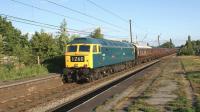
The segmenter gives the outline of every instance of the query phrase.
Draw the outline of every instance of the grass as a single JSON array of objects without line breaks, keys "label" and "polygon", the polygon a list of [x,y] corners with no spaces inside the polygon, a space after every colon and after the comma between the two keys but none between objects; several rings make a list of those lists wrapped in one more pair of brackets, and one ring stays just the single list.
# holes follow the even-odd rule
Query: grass
[{"label": "grass", "polygon": [[194,107],[196,112],[200,112],[200,57],[195,56],[192,56],[188,57],[182,57],[182,61],[186,71],[187,79],[190,80],[194,89],[195,95],[195,102]]},{"label": "grass", "polygon": [[128,107],[128,112],[139,112],[137,111],[146,112],[159,112],[159,110],[152,106],[144,102],[144,100],[136,100],[132,105]]},{"label": "grass", "polygon": [[186,70],[186,72],[189,72],[200,71],[200,57],[194,56],[184,56],[182,57],[181,58],[181,59]]},{"label": "grass", "polygon": [[155,77],[155,81],[154,79],[150,85],[151,85],[151,86],[147,87],[146,89],[141,96],[134,100],[136,101],[132,102],[134,103],[130,105],[127,110],[129,112],[141,112],[139,111],[144,112],[159,112],[160,110],[156,108],[156,107],[149,104],[144,101],[149,98],[150,98],[149,94],[152,94],[154,90],[153,88],[150,88],[154,82],[155,83],[156,83],[157,85],[156,80],[158,77],[158,75],[156,79]]},{"label": "grass", "polygon": [[187,77],[192,83],[194,90],[196,96],[195,96],[196,98],[195,101],[196,99],[194,107],[196,111],[196,112],[200,112],[200,72],[191,73],[193,72],[189,73],[187,73]]},{"label": "grass", "polygon": [[43,65],[27,65],[21,64],[17,62],[13,62],[6,64],[0,64],[0,81],[18,80],[26,78],[34,77],[38,76],[47,75],[49,73],[62,73],[62,71],[64,67],[65,63],[64,58],[64,56],[59,56],[51,58],[45,60],[42,64]]},{"label": "grass", "polygon": [[174,112],[195,112],[193,108],[191,107],[190,103],[186,97],[185,96],[185,95],[180,92],[177,94],[179,95],[178,98],[175,98],[177,99],[171,102],[169,102],[169,107],[166,109]]},{"label": "grass", "polygon": [[39,65],[25,66],[27,67],[16,68],[12,65],[8,64],[9,65],[0,65],[0,80],[2,81],[15,80],[27,78],[38,76],[44,75],[48,73],[48,70],[44,67]]},{"label": "grass", "polygon": [[200,97],[197,97],[195,105],[195,108],[196,112],[200,112]]},{"label": "grass", "polygon": [[200,86],[200,72],[190,72],[192,73],[187,73],[187,78],[194,83],[199,84]]}]

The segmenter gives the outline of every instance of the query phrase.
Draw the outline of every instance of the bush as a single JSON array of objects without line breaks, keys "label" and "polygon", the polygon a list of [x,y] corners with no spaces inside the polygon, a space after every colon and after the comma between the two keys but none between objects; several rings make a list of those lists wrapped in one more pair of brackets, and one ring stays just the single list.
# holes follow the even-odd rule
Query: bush
[{"label": "bush", "polygon": [[63,54],[62,56],[58,56],[51,58],[47,59],[43,62],[44,66],[48,69],[48,72],[53,73],[62,73],[63,69],[65,66],[65,58]]},{"label": "bush", "polygon": [[194,55],[194,50],[193,49],[189,49],[185,47],[184,47],[179,50],[178,55]]},{"label": "bush", "polygon": [[0,68],[0,80],[2,81],[11,80],[15,80],[20,79],[33,77],[37,76],[46,75],[48,74],[48,70],[43,66],[37,65],[29,66],[21,68],[17,68],[19,69],[13,67],[12,65],[1,65]]}]

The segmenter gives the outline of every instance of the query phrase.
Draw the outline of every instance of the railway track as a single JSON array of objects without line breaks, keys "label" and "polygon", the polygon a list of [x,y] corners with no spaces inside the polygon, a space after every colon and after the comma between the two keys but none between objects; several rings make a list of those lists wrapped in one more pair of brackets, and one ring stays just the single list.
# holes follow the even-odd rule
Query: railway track
[{"label": "railway track", "polygon": [[60,75],[58,74],[50,74],[47,76],[45,76],[32,79],[28,80],[20,81],[14,83],[6,84],[0,86],[0,107],[5,103],[22,98],[43,90],[47,89],[54,88],[63,84],[61,82]]},{"label": "railway track", "polygon": [[52,74],[46,77],[34,79],[25,81],[23,81],[15,83],[8,84],[4,84],[0,86],[0,89],[3,89],[15,86],[16,87],[17,86],[24,85],[32,83],[33,83],[37,82],[35,83],[42,81],[50,79],[59,77],[59,75],[57,74]]},{"label": "railway track", "polygon": [[85,94],[80,96],[69,102],[64,102],[64,103],[53,108],[48,110],[50,112],[61,112],[72,111],[74,110],[83,104],[93,99],[99,95],[103,94],[104,93],[118,85],[119,85],[126,80],[127,80],[136,74],[155,64],[159,62],[159,60],[157,60],[144,66],[136,70],[127,72],[125,76],[124,74],[124,77],[119,78],[105,85],[95,89]]}]

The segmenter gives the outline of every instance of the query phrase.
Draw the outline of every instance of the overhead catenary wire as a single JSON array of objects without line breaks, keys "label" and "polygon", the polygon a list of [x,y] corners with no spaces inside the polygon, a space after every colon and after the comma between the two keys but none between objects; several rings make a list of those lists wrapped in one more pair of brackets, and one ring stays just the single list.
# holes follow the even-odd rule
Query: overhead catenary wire
[{"label": "overhead catenary wire", "polygon": [[[25,23],[29,22],[30,23],[33,25],[35,25],[43,27],[50,28],[56,30],[60,30],[60,27],[58,26],[45,23],[35,21],[31,20],[18,17],[8,15],[4,14],[0,14],[0,15],[10,18],[14,18],[11,20],[14,21],[13,19],[15,19],[16,21],[16,19],[21,21],[25,21]],[[67,29],[70,30],[79,32],[83,32],[83,31],[78,30],[69,28]],[[85,32],[86,33],[92,33],[90,32]]]},{"label": "overhead catenary wire", "polygon": [[[35,26],[42,27],[55,30],[60,30],[60,27],[56,25],[49,24],[36,21],[31,20],[18,17],[12,16],[5,14],[0,14],[0,15],[5,17],[9,19],[8,20],[21,23]],[[76,33],[88,35],[92,34],[90,33],[92,32],[83,31],[75,29],[70,28],[66,28],[68,29],[67,32]],[[105,36],[114,37],[120,37],[118,36],[116,36],[104,34]],[[125,37],[127,36],[119,36],[121,37]]]},{"label": "overhead catenary wire", "polygon": [[[127,22],[127,20],[119,15],[101,6],[94,2],[94,0],[85,0],[87,1],[100,9],[101,9],[106,12],[112,15],[125,22],[126,24]],[[136,27],[138,27],[143,30],[145,29],[136,25]]]},{"label": "overhead catenary wire", "polygon": [[113,12],[97,4],[91,0],[87,0],[87,1],[100,9],[101,9],[106,12],[112,15],[125,22],[126,24],[127,22],[127,20],[117,14],[116,14]]},{"label": "overhead catenary wire", "polygon": [[67,10],[70,10],[71,11],[82,15],[93,19],[97,21],[100,21],[101,22],[109,25],[117,28],[120,29],[127,31],[129,31],[125,28],[121,28],[123,27],[116,25],[112,23],[99,18],[88,14],[86,13],[84,13],[80,11],[70,8],[65,6],[49,0],[43,0],[47,2],[55,5],[63,8]]},{"label": "overhead catenary wire", "polygon": [[42,27],[55,30],[60,30],[55,28],[42,25],[31,23],[23,21],[13,19],[9,18],[6,20],[8,20],[21,23],[26,24],[32,25],[35,26]]},{"label": "overhead catenary wire", "polygon": [[31,22],[44,25],[47,26],[59,28],[58,26],[44,23],[31,20],[26,19],[13,16],[12,16],[5,14],[0,13],[1,16],[5,16],[5,17],[17,19],[29,22]]},{"label": "overhead catenary wire", "polygon": [[[119,19],[120,19],[126,23],[127,23],[127,20],[115,13],[101,6],[94,2],[94,0],[85,0],[97,7],[110,14],[118,18]],[[146,29],[139,26],[136,24],[134,24],[136,28],[137,27],[143,30]],[[145,36],[145,38],[146,38],[146,37]]]},{"label": "overhead catenary wire", "polygon": [[56,15],[62,17],[68,18],[72,20],[84,23],[92,25],[97,25],[86,21],[84,21],[80,19],[75,18],[61,14],[47,9],[42,8],[32,5],[19,1],[15,0],[9,0],[11,1],[25,6],[39,10],[45,12]]},{"label": "overhead catenary wire", "polygon": [[[55,30],[59,30],[61,29],[57,29],[55,28],[42,25],[31,23],[23,21],[12,19],[9,18],[8,20],[15,22],[26,24],[35,26],[40,27],[51,29]],[[78,31],[73,31],[69,30],[66,32],[75,33],[87,35],[91,33],[82,32]]]},{"label": "overhead catenary wire", "polygon": [[[39,10],[45,12],[56,15],[62,17],[68,18],[74,21],[76,21],[88,24],[96,26],[96,24],[89,22],[85,21],[81,19],[70,17],[57,12],[46,9],[39,7],[29,4],[16,0],[9,0],[11,1],[22,5],[25,6]],[[120,30],[117,28],[120,28],[120,26],[118,27],[114,27],[116,28],[115,32],[116,31],[118,32],[123,30]],[[124,31],[128,31],[129,30],[124,30]],[[117,31],[117,30],[117,29],[119,30]]]},{"label": "overhead catenary wire", "polygon": [[[87,21],[86,21],[76,18],[75,18],[61,14],[57,12],[52,11],[47,9],[42,8],[29,4],[19,1],[15,0],[9,0],[11,1],[19,4],[24,6],[36,9],[44,12],[56,15],[62,17],[67,18],[71,20],[76,21],[87,24],[95,26],[96,26],[98,25]],[[117,27],[116,29],[112,29],[115,31],[120,32],[120,31]]]},{"label": "overhead catenary wire", "polygon": [[[7,20],[13,21],[16,22],[30,25],[40,27],[51,29],[56,30],[60,30],[59,26],[52,25],[44,23],[34,21],[25,19],[21,19],[17,17],[15,18],[13,18],[15,17],[11,18],[10,19],[8,15],[6,16],[3,14],[0,14],[0,15],[4,15],[6,17],[8,17]],[[85,35],[89,35],[92,33],[90,32],[82,31],[74,29],[68,29],[67,32],[74,33],[76,33]],[[126,36],[118,36],[108,35],[104,34],[104,36],[108,36],[107,38],[111,37],[109,38],[111,39],[113,37],[118,37],[118,39],[128,39],[128,37]],[[148,43],[155,43],[158,41],[156,40],[149,40]],[[159,40],[163,42],[161,43],[169,41],[167,40]],[[140,42],[145,42],[143,41],[137,41]],[[18,20],[16,20],[16,18],[20,19]],[[41,24],[36,24],[39,23]]]}]

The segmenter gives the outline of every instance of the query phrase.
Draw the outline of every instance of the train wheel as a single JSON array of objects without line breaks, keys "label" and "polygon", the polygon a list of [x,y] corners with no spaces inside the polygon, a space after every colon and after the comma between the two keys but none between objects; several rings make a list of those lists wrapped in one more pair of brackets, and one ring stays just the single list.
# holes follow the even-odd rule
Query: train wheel
[{"label": "train wheel", "polygon": [[62,77],[62,81],[64,84],[67,83],[67,80],[65,76],[63,74]]},{"label": "train wheel", "polygon": [[62,79],[63,83],[69,83],[73,82],[70,76],[68,75],[62,75]]},{"label": "train wheel", "polygon": [[100,71],[96,70],[92,72],[93,78],[93,80],[96,80],[100,78],[100,75],[97,73]]},{"label": "train wheel", "polygon": [[103,77],[103,75],[98,71],[96,71],[95,74],[97,77],[97,79],[102,79]]},{"label": "train wheel", "polygon": [[114,71],[111,67],[109,72],[110,74],[114,73]]},{"label": "train wheel", "polygon": [[90,74],[88,81],[91,82],[93,82],[94,79],[94,75],[92,74]]},{"label": "train wheel", "polygon": [[69,76],[71,72],[69,69],[65,68],[64,67],[63,72],[62,79],[63,83],[71,82],[71,77]]},{"label": "train wheel", "polygon": [[79,75],[78,72],[76,72],[72,74],[71,78],[74,82],[78,82],[80,78],[79,79]]},{"label": "train wheel", "polygon": [[63,70],[63,72],[62,79],[63,83],[71,83],[72,81],[71,75],[72,71],[66,68]]},{"label": "train wheel", "polygon": [[93,75],[93,79],[96,80],[98,80],[99,76],[95,73]]},{"label": "train wheel", "polygon": [[68,83],[72,83],[73,81],[70,75],[67,75],[67,81]]}]

